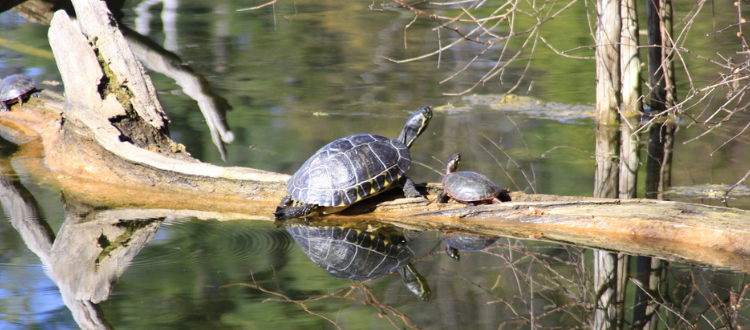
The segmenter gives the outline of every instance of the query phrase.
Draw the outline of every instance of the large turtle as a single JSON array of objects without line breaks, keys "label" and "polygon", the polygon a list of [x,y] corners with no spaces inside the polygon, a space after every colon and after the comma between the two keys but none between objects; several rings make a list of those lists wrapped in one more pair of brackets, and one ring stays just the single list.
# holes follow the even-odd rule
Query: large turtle
[{"label": "large turtle", "polygon": [[476,172],[462,171],[456,171],[460,158],[460,153],[455,153],[450,159],[446,166],[446,174],[442,180],[443,190],[439,195],[437,199],[437,203],[444,203],[448,201],[449,197],[463,203],[473,205],[485,203],[499,203],[511,201],[510,197],[507,190],[495,184],[485,176]]},{"label": "large turtle", "polygon": [[338,213],[353,203],[378,194],[400,184],[406,197],[418,197],[422,195],[416,190],[413,181],[404,175],[411,165],[411,159],[409,149],[417,137],[426,129],[432,116],[432,110],[427,106],[416,112],[408,119],[399,136],[393,139],[373,134],[357,134],[336,140],[321,148],[303,164],[287,183],[288,196],[284,197],[274,213],[276,219],[280,220],[306,216],[316,209],[322,214]]},{"label": "large turtle", "polygon": [[24,99],[36,91],[37,84],[31,77],[21,74],[16,74],[7,77],[0,82],[0,111],[9,111],[8,103],[18,102],[22,107]]},{"label": "large turtle", "polygon": [[333,276],[362,281],[381,277],[398,270],[407,288],[421,300],[429,300],[431,292],[425,278],[417,272],[415,268],[410,262],[414,259],[414,255],[406,246],[405,236],[393,227],[382,227],[367,231],[346,225],[340,226],[314,226],[305,221],[295,220],[289,220],[286,225],[287,230],[301,249],[315,264],[324,269]]}]

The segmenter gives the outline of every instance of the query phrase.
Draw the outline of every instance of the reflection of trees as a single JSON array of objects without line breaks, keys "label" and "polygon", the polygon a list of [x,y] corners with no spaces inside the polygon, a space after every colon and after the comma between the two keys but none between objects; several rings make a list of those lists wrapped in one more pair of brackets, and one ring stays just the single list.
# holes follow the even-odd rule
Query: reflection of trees
[{"label": "reflection of trees", "polygon": [[234,136],[227,126],[224,115],[231,107],[226,100],[213,92],[207,80],[202,76],[194,72],[188,67],[182,64],[180,58],[155,44],[150,40],[122,26],[123,33],[134,53],[145,66],[152,70],[163,74],[175,80],[177,84],[181,86],[186,95],[197,101],[198,105],[206,120],[213,142],[219,149],[222,159],[227,160],[224,148],[224,143],[229,143],[234,140]]},{"label": "reflection of trees", "polygon": [[[434,252],[419,261],[422,269],[431,269],[426,275],[433,286],[434,300],[423,305],[411,306],[394,301],[392,295],[384,294],[373,280],[330,287],[326,292],[294,293],[265,284],[250,282],[226,285],[224,288],[241,286],[254,294],[265,296],[263,304],[294,306],[287,312],[310,313],[310,319],[319,319],[323,328],[327,322],[342,330],[363,323],[372,328],[433,328],[456,329],[460,328],[523,329],[590,329],[594,324],[595,302],[599,293],[594,285],[590,251],[567,245],[558,246],[543,242],[502,239],[500,243],[481,252],[466,252],[460,262],[455,262],[440,252]],[[717,272],[707,277],[702,269],[683,266],[669,266],[668,277],[663,278],[655,291],[648,291],[655,304],[662,306],[656,318],[657,328],[737,328],[750,322],[750,307],[746,307],[750,285],[743,274]],[[631,328],[632,300],[628,300],[625,316],[615,321],[624,328]],[[629,273],[621,273],[619,277],[627,277]],[[303,282],[307,274],[299,274]],[[630,282],[640,286],[635,279]]]},{"label": "reflection of trees", "polygon": [[[176,22],[176,1],[153,0],[141,3],[135,10],[138,15],[136,19],[136,32],[121,24],[121,28],[131,48],[140,61],[151,70],[161,73],[173,79],[177,84],[181,86],[185,94],[196,101],[208,125],[212,140],[219,150],[223,160],[227,160],[224,145],[234,140],[234,135],[228,128],[225,118],[226,111],[232,108],[226,100],[212,91],[210,84],[203,76],[192,71],[189,66],[185,65],[178,55],[174,53],[177,49]],[[150,17],[149,8],[159,2],[163,3],[163,12],[161,18],[164,25],[165,38],[163,48],[145,36],[149,31]]]},{"label": "reflection of trees", "polygon": [[[389,304],[381,302],[366,284],[372,280],[362,282],[359,282],[325,295],[311,296],[305,299],[294,299],[281,293],[270,290],[256,284],[244,283],[231,284],[223,286],[225,288],[235,286],[243,286],[258,290],[267,294],[278,297],[266,299],[262,302],[283,302],[294,303],[307,313],[320,318],[332,324],[338,329],[343,329],[339,322],[313,310],[309,305],[316,302],[323,301],[327,299],[334,299],[338,304],[342,301],[355,302],[374,309],[374,313],[387,320],[394,328],[398,329],[402,328],[398,320],[406,327],[419,330],[419,326],[410,317]],[[357,297],[361,295],[364,297]]]}]

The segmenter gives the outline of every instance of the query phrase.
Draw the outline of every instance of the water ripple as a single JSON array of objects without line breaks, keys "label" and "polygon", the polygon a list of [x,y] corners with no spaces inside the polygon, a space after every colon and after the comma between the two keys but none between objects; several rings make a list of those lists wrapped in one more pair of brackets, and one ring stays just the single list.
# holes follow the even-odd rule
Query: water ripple
[{"label": "water ripple", "polygon": [[281,258],[288,252],[291,239],[284,231],[276,228],[269,223],[256,221],[217,221],[196,220],[188,222],[171,223],[167,226],[163,226],[157,234],[151,246],[147,247],[142,255],[137,258],[134,264],[140,266],[160,264],[164,265],[188,261],[212,264],[235,265],[244,264],[256,269],[258,265],[273,263]]}]

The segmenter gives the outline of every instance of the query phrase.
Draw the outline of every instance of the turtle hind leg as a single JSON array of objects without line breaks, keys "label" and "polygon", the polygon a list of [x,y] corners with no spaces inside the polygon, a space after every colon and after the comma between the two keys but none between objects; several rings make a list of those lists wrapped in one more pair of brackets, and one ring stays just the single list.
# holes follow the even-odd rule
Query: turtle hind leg
[{"label": "turtle hind leg", "polygon": [[[316,205],[303,203],[298,205],[292,206],[287,206],[281,205],[277,206],[276,210],[274,214],[276,220],[285,220],[307,216],[312,212]],[[284,202],[284,200],[281,201]]]},{"label": "turtle hind leg", "polygon": [[309,215],[312,211],[315,205],[309,204],[304,204],[299,206],[277,206],[276,210],[274,214],[276,220],[285,220],[302,217]]},{"label": "turtle hind leg", "polygon": [[496,204],[500,204],[503,202],[508,202],[512,201],[508,191],[509,190],[503,189],[498,196],[495,197],[492,201],[492,203]]}]

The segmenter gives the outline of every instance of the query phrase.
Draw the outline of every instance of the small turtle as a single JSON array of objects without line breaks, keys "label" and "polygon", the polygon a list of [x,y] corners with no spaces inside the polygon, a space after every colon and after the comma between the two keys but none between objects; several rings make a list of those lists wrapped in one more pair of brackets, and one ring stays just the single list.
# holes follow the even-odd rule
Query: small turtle
[{"label": "small turtle", "polygon": [[288,196],[284,197],[274,213],[276,220],[282,220],[306,216],[316,209],[322,214],[338,213],[355,202],[374,196],[400,184],[406,197],[417,197],[422,196],[416,189],[412,180],[404,176],[411,163],[409,148],[419,135],[426,129],[432,116],[432,110],[428,107],[424,107],[413,114],[407,121],[398,138],[390,139],[379,135],[369,134],[358,134],[336,140],[321,148],[303,164],[301,168],[287,181]]},{"label": "small turtle", "polygon": [[24,98],[28,97],[36,90],[37,84],[31,77],[21,74],[16,74],[7,77],[0,82],[0,111],[9,111],[8,103],[9,105],[17,101],[22,107]]},{"label": "small turtle", "polygon": [[463,203],[474,205],[485,203],[499,203],[511,201],[510,197],[507,190],[498,186],[486,177],[478,173],[466,171],[456,171],[460,158],[460,153],[455,153],[448,162],[446,168],[446,174],[442,180],[443,190],[438,197],[437,202],[444,203],[448,201],[449,197]]},{"label": "small turtle", "polygon": [[464,251],[478,251],[483,250],[493,245],[497,241],[498,237],[495,236],[483,235],[461,232],[448,232],[443,235],[442,240],[446,247],[446,255],[459,262],[460,258],[459,250]]},{"label": "small turtle", "polygon": [[398,271],[408,290],[422,300],[429,300],[431,292],[425,278],[417,272],[415,267],[411,263],[415,256],[406,246],[406,239],[395,227],[382,227],[372,230],[365,231],[349,225],[336,226],[314,226],[306,221],[294,220],[288,220],[286,228],[302,251],[317,265],[335,277],[346,278],[362,281],[382,277],[392,272]]}]

